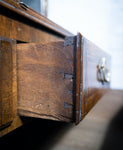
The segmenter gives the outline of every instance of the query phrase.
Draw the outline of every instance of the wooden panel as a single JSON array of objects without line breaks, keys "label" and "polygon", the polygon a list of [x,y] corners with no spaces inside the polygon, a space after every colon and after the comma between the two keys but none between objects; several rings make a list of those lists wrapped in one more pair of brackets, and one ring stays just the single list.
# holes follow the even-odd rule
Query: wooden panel
[{"label": "wooden panel", "polygon": [[9,124],[13,119],[13,102],[12,85],[12,40],[4,39],[5,38],[0,38],[0,127],[3,127]]},{"label": "wooden panel", "polygon": [[18,109],[19,115],[20,115],[50,119],[62,121],[72,121],[73,117],[73,100],[72,96],[73,82],[72,77],[73,79],[73,54],[74,46],[70,45],[64,45],[64,42],[56,42],[58,43],[40,44],[18,44],[17,47],[17,61],[18,67],[17,65],[18,71]]},{"label": "wooden panel", "polygon": [[15,39],[22,42],[34,42],[39,43],[37,42],[43,43],[57,41],[62,40],[62,38],[56,36],[48,33],[42,30],[31,26],[13,19],[7,17],[2,15],[0,15],[0,36],[6,37],[8,38]]}]

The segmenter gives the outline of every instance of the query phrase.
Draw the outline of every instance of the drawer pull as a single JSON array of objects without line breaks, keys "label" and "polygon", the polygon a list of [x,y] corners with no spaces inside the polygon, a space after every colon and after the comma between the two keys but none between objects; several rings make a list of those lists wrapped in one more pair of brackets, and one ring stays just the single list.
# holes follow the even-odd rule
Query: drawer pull
[{"label": "drawer pull", "polygon": [[27,9],[29,6],[22,2],[19,2],[19,4],[24,10],[28,10]]},{"label": "drawer pull", "polygon": [[99,60],[98,71],[98,77],[97,77],[99,81],[101,81],[104,85],[104,82],[110,82],[110,72],[108,68],[106,68],[106,60],[104,56],[103,58],[101,58],[100,62]]}]

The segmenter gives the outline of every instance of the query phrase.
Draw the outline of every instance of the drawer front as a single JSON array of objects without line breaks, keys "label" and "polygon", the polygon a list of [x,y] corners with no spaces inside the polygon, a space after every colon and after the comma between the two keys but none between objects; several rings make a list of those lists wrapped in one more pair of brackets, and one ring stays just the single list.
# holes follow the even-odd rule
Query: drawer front
[{"label": "drawer front", "polygon": [[111,60],[110,56],[92,43],[85,38],[80,34],[78,34],[77,39],[76,48],[77,46],[76,61],[77,59],[76,66],[76,123],[79,123],[90,110],[96,103],[100,98],[100,97],[104,95],[104,94],[110,87],[110,66]]},{"label": "drawer front", "polygon": [[84,65],[83,63],[83,68],[85,71],[85,73],[83,79],[85,82],[84,88],[85,92],[84,91],[85,107],[85,114],[90,110],[97,101],[105,92],[110,86],[110,56],[86,39],[84,39],[83,47],[84,55],[83,59]]}]

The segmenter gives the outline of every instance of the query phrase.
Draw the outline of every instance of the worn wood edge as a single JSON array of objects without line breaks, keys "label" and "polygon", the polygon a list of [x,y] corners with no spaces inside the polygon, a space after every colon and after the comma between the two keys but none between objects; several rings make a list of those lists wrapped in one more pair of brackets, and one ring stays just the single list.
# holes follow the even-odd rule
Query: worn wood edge
[{"label": "worn wood edge", "polygon": [[80,106],[81,108],[80,104],[81,106],[80,101],[80,86],[81,86],[80,84],[81,80],[80,82],[81,78],[81,40],[82,36],[79,32],[76,37],[76,41],[75,54],[75,124],[77,125],[80,121],[80,116],[81,112],[79,111],[81,111]]},{"label": "worn wood edge", "polygon": [[[27,110],[26,108],[26,110],[20,107],[18,107],[18,115],[21,116],[27,116],[25,117],[29,116],[27,117],[32,117],[36,118],[45,119],[57,121],[70,122],[70,119],[66,117],[66,118],[61,116],[59,113],[59,116],[56,116],[54,113],[53,115],[41,114],[34,112],[30,111],[32,110]],[[72,120],[71,121],[72,123]]]},{"label": "worn wood edge", "polygon": [[[34,16],[33,14],[33,16],[28,13],[19,6],[19,3],[17,6],[17,2],[11,1],[6,2],[7,1],[1,0],[0,2],[0,6],[1,4],[2,6],[7,8],[15,12],[16,13],[20,14],[25,17],[31,20],[44,26],[49,29],[58,33],[59,34],[60,34],[65,37],[66,36],[72,36],[73,34],[69,32],[60,26],[48,19],[42,15],[31,9],[34,13],[36,15]],[[11,5],[11,2],[12,2],[13,5]]]},{"label": "worn wood edge", "polygon": [[4,136],[9,133],[21,126],[23,125],[23,123],[20,117],[18,116],[16,116],[13,120],[13,122],[11,123],[12,124],[0,131],[0,137]]}]

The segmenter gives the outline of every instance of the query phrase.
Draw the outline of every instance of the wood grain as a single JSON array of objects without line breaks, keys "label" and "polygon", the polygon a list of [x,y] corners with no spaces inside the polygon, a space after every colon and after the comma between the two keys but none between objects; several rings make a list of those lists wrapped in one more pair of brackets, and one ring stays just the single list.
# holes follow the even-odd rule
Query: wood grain
[{"label": "wood grain", "polygon": [[18,85],[18,111],[19,115],[23,115],[27,116],[36,117],[55,120],[64,121],[72,121],[73,117],[73,100],[72,95],[73,83],[72,79],[73,73],[73,54],[74,46],[64,46],[64,42],[56,42],[58,43],[53,42],[55,43],[43,44],[37,44],[33,43],[27,44],[18,44],[17,47],[17,57]]},{"label": "wood grain", "polygon": [[[0,3],[0,34],[1,38],[0,61],[1,68],[0,69],[0,78],[1,82],[0,87],[0,125],[2,128],[0,131],[0,137],[24,124],[19,115],[31,117],[42,118],[69,122],[74,120],[77,124],[87,113],[105,92],[109,88],[110,84],[106,84],[102,85],[97,79],[97,66],[101,57],[105,56],[108,60],[107,64],[110,69],[110,57],[89,41],[84,38],[80,33],[75,37],[70,33],[46,18],[42,16],[30,8],[24,10],[20,5],[18,0],[2,0]],[[3,129],[4,124],[10,125]],[[9,53],[5,53],[7,49]],[[3,81],[5,77],[6,82]],[[16,43],[17,45],[17,52],[16,49]],[[67,36],[73,36],[71,37],[65,37]],[[9,104],[7,100],[7,99],[9,99]]]},{"label": "wood grain", "polygon": [[17,41],[24,42],[24,43],[27,42],[45,43],[49,42],[58,41],[64,39],[61,37],[56,36],[58,35],[53,35],[49,33],[44,31],[41,29],[35,28],[35,26],[31,26],[31,24],[29,25],[20,21],[14,20],[8,17],[9,16],[0,15],[0,35],[4,37],[6,37],[12,39],[16,39]]},{"label": "wood grain", "polygon": [[[17,75],[16,70],[17,72],[16,63],[16,42],[15,40],[11,40],[7,38],[1,37],[0,36],[1,41],[5,44],[1,44],[5,47],[0,48],[2,51],[2,53],[4,49],[4,55],[0,55],[5,57],[2,61],[2,58],[0,58],[1,62],[3,62],[2,66],[3,65],[7,66],[4,68],[0,67],[0,68],[5,69],[11,65],[11,68],[8,69],[7,75],[6,74],[4,74],[4,79],[7,76],[7,80],[10,79],[11,79],[11,87],[9,87],[10,82],[5,82],[4,82],[5,80],[0,81],[5,83],[3,84],[5,85],[7,83],[7,86],[2,87],[4,86],[2,84],[0,84],[1,89],[7,92],[7,94],[3,96],[8,96],[6,95],[10,94],[10,97],[2,99],[0,97],[1,102],[4,100],[4,102],[1,106],[1,103],[0,104],[0,108],[1,108],[3,104],[5,104],[3,108],[5,110],[3,114],[5,116],[0,116],[0,120],[2,121],[3,119],[4,123],[2,126],[2,122],[1,122],[0,137],[1,137],[6,134],[10,132],[18,127],[20,127],[23,123],[19,116],[17,114]],[[8,66],[7,64],[9,60],[11,62]],[[7,58],[7,62],[6,60],[5,58]],[[10,51],[11,53],[11,54],[9,53]],[[7,54],[6,52],[7,49]],[[3,93],[1,96],[2,97]],[[1,109],[0,109],[0,110],[1,113]],[[5,55],[6,53],[6,57]],[[1,74],[0,76],[1,78]],[[9,74],[9,78],[8,76]],[[11,90],[11,94],[10,92]]]},{"label": "wood grain", "polygon": [[[13,72],[12,79],[12,86],[13,102],[12,104],[13,108],[12,113],[13,111],[13,120],[11,124],[5,128],[1,130],[0,131],[0,137],[10,132],[20,126],[24,124],[24,123],[18,115],[17,112],[17,89],[16,64],[16,43],[25,43],[29,42],[38,43],[44,43],[58,41],[63,41],[68,32],[63,29],[64,30],[64,34],[62,34],[62,30],[59,26],[52,23],[51,27],[52,26],[54,25],[53,29],[50,28],[49,22],[45,23],[48,25],[46,26],[41,23],[42,22],[45,20],[39,20],[42,18],[37,18],[38,22],[32,19],[31,18],[31,14],[29,18],[22,14],[24,11],[21,8],[21,11],[22,13],[18,12],[16,12],[17,7],[19,7],[20,6],[13,5],[14,1],[12,1],[11,2],[11,5],[9,5],[10,3],[7,3],[11,1],[9,1],[7,1],[3,4],[2,0],[1,2],[0,0],[0,36],[2,36],[2,38],[12,41],[12,67],[13,65],[12,74]],[[61,32],[57,32],[58,29]],[[56,26],[56,30],[54,30],[55,28]],[[65,107],[67,106],[65,103]],[[36,18],[37,16],[33,17]],[[14,9],[14,10],[12,9],[13,7]],[[2,119],[1,116],[0,119]]]},{"label": "wood grain", "polygon": [[15,13],[27,18],[27,19],[32,20],[32,21],[44,26],[48,29],[49,29],[65,37],[66,36],[72,36],[72,33],[69,32],[63,28],[53,22],[45,17],[34,10],[30,8],[27,8],[26,10],[22,8],[19,4],[19,1],[11,0],[1,0],[0,3],[0,5],[11,10]]},{"label": "wood grain", "polygon": [[13,119],[13,108],[12,103],[13,103],[12,86],[12,40],[8,40],[0,37],[0,127],[2,128],[11,123]]}]

